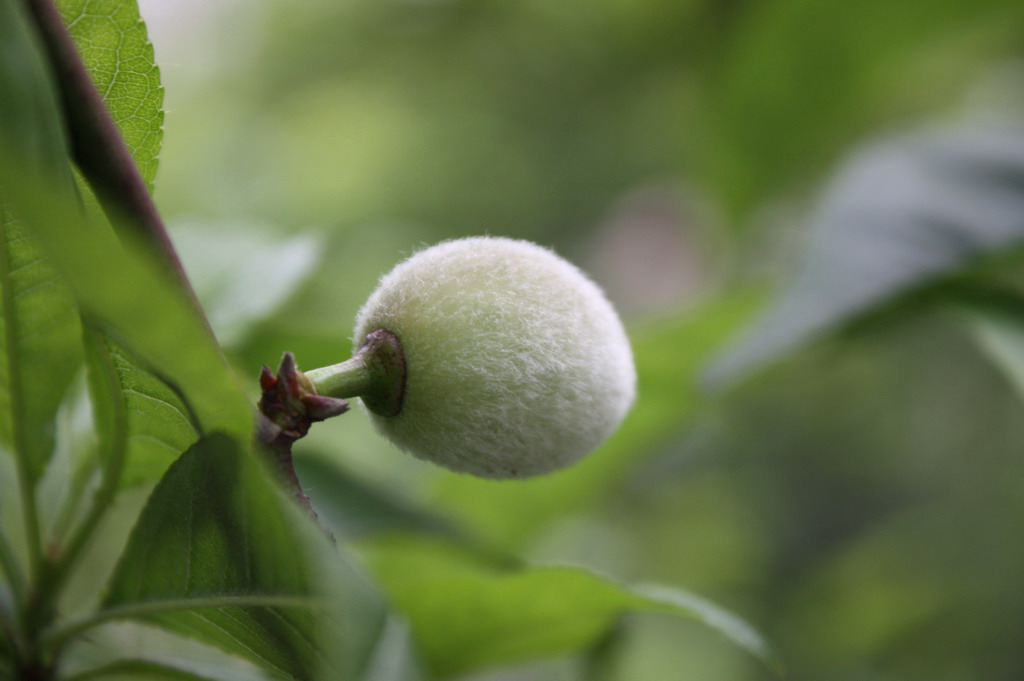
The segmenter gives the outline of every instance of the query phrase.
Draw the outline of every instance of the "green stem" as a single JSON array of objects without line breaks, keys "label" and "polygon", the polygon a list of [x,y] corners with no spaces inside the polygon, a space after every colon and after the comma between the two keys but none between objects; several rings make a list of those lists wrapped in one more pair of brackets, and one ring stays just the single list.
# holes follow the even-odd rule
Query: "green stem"
[{"label": "green stem", "polygon": [[42,545],[38,513],[35,501],[35,480],[29,459],[31,452],[24,424],[23,401],[24,389],[21,371],[21,364],[16,356],[20,341],[17,335],[18,324],[17,319],[18,314],[13,287],[10,280],[11,260],[6,230],[0,239],[0,270],[5,280],[2,289],[2,303],[5,333],[8,391],[11,395],[10,404],[14,451],[20,500],[28,547],[29,572],[33,577],[38,575],[42,564]]},{"label": "green stem", "polygon": [[[52,569],[46,575],[45,592],[51,599],[55,597],[75,562],[88,542],[99,523],[112,504],[118,490],[127,453],[128,418],[126,405],[122,399],[108,400],[112,408],[111,439],[104,444],[107,449],[102,480],[93,497],[91,505],[84,519],[76,528]],[[92,321],[83,316],[83,329],[87,346],[91,349],[102,369],[97,379],[106,383],[106,392],[110,395],[120,395],[122,387],[118,379],[116,369],[110,356],[105,336]]]},{"label": "green stem", "polygon": [[20,611],[23,607],[23,598],[27,588],[27,581],[16,558],[12,546],[4,533],[0,529],[0,566],[6,575],[12,590],[12,596],[15,602],[15,607]]},{"label": "green stem", "polygon": [[78,519],[83,495],[93,476],[96,465],[93,457],[82,457],[76,463],[69,482],[66,497],[62,502],[60,511],[52,526],[52,535],[60,541],[67,537]]},{"label": "green stem", "polygon": [[0,679],[12,678],[4,674],[5,669],[4,665],[7,664],[7,673],[13,675],[13,666],[17,664],[19,653],[15,643],[16,631],[15,625],[4,620],[0,620]]},{"label": "green stem", "polygon": [[311,381],[319,394],[337,398],[360,397],[366,407],[376,414],[391,417],[400,413],[404,398],[406,383],[406,365],[403,347],[397,336],[389,330],[381,328],[369,333],[363,345],[351,359],[334,365],[305,372],[305,377]]},{"label": "green stem", "polygon": [[339,398],[346,398],[358,396],[366,393],[370,389],[372,377],[364,355],[356,355],[355,357],[337,364],[304,372],[305,376],[312,382],[319,394]]}]

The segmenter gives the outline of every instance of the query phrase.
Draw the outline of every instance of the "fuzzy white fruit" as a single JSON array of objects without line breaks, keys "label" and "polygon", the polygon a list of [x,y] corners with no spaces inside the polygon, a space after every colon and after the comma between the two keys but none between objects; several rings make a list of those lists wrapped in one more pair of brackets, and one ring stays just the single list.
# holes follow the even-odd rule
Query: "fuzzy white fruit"
[{"label": "fuzzy white fruit", "polygon": [[580,270],[551,251],[530,242],[494,237],[476,237],[444,242],[418,252],[386,274],[357,316],[353,345],[357,351],[369,333],[381,327],[394,333],[402,344],[406,363],[406,385],[401,411],[395,416],[370,415],[378,430],[405,451],[448,468],[488,478],[522,478],[565,467],[595,449],[618,427],[635,398],[636,374],[629,342],[621,321],[602,291]]}]

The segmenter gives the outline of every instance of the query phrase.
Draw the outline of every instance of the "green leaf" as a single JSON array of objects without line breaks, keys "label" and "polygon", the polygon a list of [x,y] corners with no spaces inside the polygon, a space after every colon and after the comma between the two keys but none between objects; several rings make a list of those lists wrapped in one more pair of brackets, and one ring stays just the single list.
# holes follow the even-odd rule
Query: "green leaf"
[{"label": "green leaf", "polygon": [[251,434],[252,408],[239,387],[215,341],[188,296],[160,263],[154,261],[150,252],[130,242],[123,244],[114,237],[108,226],[88,219],[74,202],[58,200],[44,188],[15,173],[10,165],[0,163],[0,181],[18,190],[10,195],[13,204],[31,225],[73,291],[84,313],[105,333],[146,367],[159,367],[160,375],[187,404],[204,432],[226,431],[245,441]]},{"label": "green leaf", "polygon": [[855,322],[911,293],[920,294],[944,284],[949,277],[979,264],[979,258],[1019,244],[1024,240],[1024,128],[1012,124],[974,129],[940,130],[882,141],[860,152],[839,171],[811,224],[810,245],[791,285],[741,342],[720,361],[713,372],[719,381],[730,380],[757,369],[809,341],[843,325]]},{"label": "green leaf", "polygon": [[143,369],[115,343],[101,333],[93,332],[86,335],[86,355],[92,401],[101,442],[100,450],[109,473],[120,479],[120,486],[125,487],[157,480],[177,457],[196,441],[199,435],[195,418],[183,400],[167,384]]},{"label": "green leaf", "polygon": [[276,234],[261,225],[246,224],[216,225],[193,223],[176,223],[171,231],[174,242],[192,284],[220,341],[228,346],[240,342],[255,324],[268,318],[314,274],[326,246],[320,235],[309,232],[290,236]]},{"label": "green leaf", "polygon": [[[10,19],[0,22],[8,59],[0,71],[0,85],[5,103],[0,116],[3,137],[0,147],[8,150],[1,170],[17,178],[11,189],[47,201],[51,190],[64,192],[66,212],[76,211],[57,106],[43,58],[28,37],[32,35],[22,18],[13,13]],[[45,283],[58,276],[45,261],[32,231],[19,224],[7,224],[5,234],[18,245],[9,252],[14,279],[13,289],[30,291],[24,305],[34,314],[42,315],[59,307],[65,309],[65,319],[52,329],[36,331],[29,349],[45,360],[52,373],[48,381],[26,380],[34,389],[46,388],[45,402],[52,413],[79,360],[78,342],[71,339],[77,332],[77,319],[69,294]],[[134,10],[133,35],[142,29],[133,2],[93,6],[99,3],[80,3],[77,10],[65,2],[64,11],[87,11],[90,15],[74,22],[72,33],[92,46],[88,51],[96,60],[112,51],[100,49],[101,42],[94,27],[103,23],[105,10],[126,26]],[[179,453],[195,439],[194,432],[185,442],[180,429],[168,433],[173,417],[159,413],[157,419],[132,418],[133,430],[139,431],[131,441],[132,450],[146,448],[142,441],[150,436],[148,449],[156,450],[169,443]],[[136,369],[131,376],[123,354],[115,359],[126,387],[167,403],[172,408],[179,406],[172,392]],[[118,72],[119,85],[110,80],[101,91],[123,102],[124,78],[128,75],[124,60],[137,61],[127,36],[116,51],[118,62],[108,75]],[[155,479],[170,460],[169,448],[163,447],[155,472],[142,473],[131,466],[125,480]],[[30,408],[28,419],[21,419],[29,429],[40,430],[35,414],[40,410]],[[49,449],[50,433],[29,438],[38,448]],[[79,216],[64,226],[70,230],[88,228]],[[37,362],[18,362],[21,373],[32,374]],[[131,464],[147,462],[148,456],[128,456]],[[24,54],[13,60],[13,48],[23,43]],[[25,178],[22,171],[25,165],[39,170]],[[141,410],[129,403],[128,414],[138,414]],[[4,2],[4,12],[15,12],[17,8]],[[121,121],[142,114],[126,112]]]},{"label": "green leaf", "polygon": [[53,418],[81,360],[77,309],[70,294],[24,225],[4,215],[3,235],[0,241],[0,293],[2,297],[2,360],[0,364],[0,432],[5,442],[12,445],[16,456],[25,458],[32,482],[38,480],[51,456],[54,443]]},{"label": "green leaf", "polygon": [[722,297],[677,318],[631,332],[638,373],[638,399],[620,429],[603,446],[569,469],[548,475],[507,484],[464,476],[447,475],[442,477],[435,494],[435,504],[453,514],[471,530],[500,548],[512,551],[551,519],[591,504],[626,476],[641,458],[649,454],[687,424],[704,402],[698,376],[723,339],[747,321],[761,299],[747,291]]},{"label": "green leaf", "polygon": [[720,195],[737,216],[746,217],[762,200],[825,167],[834,155],[881,120],[906,117],[907,111],[926,111],[946,105],[966,84],[1015,42],[1024,21],[1021,4],[1015,0],[948,0],[940,4],[910,0],[866,0],[857,3],[823,2],[816,0],[778,0],[765,3],[747,3],[735,9],[735,24],[718,65],[706,76],[707,94],[701,99],[707,133],[702,149]]},{"label": "green leaf", "polygon": [[0,160],[15,164],[18,173],[36,178],[57,179],[64,182],[70,182],[66,143],[47,61],[23,9],[23,4],[17,0],[0,0],[0,78],[0,145],[5,154]]},{"label": "green leaf", "polygon": [[82,59],[150,189],[155,178],[163,134],[163,90],[152,47],[135,0],[58,0],[57,5]]},{"label": "green leaf", "polygon": [[651,586],[632,588],[578,567],[512,567],[495,565],[452,546],[411,539],[393,539],[371,543],[365,550],[370,568],[395,603],[410,619],[428,670],[439,678],[450,678],[479,668],[580,651],[597,642],[622,615],[633,612],[670,613],[696,619],[717,630],[770,665],[777,666],[777,660],[763,639],[750,627],[735,616],[694,595],[664,587]]},{"label": "green leaf", "polygon": [[[350,679],[382,624],[379,607],[363,583],[329,545],[326,537],[266,478],[261,466],[229,437],[218,434],[206,437],[176,460],[156,488],[143,511],[111,579],[100,611],[91,623],[112,619],[139,619],[206,642],[247,659],[273,673],[289,679]],[[72,634],[86,627],[71,626]]]},{"label": "green leaf", "polygon": [[[0,242],[0,286],[2,323],[0,369],[0,437],[13,448],[28,473],[28,483],[38,480],[53,450],[53,417],[79,363],[77,313],[73,301],[22,220],[6,203],[18,189],[0,180],[0,218],[4,230]],[[51,182],[51,191],[69,198],[73,193],[61,127],[45,61],[19,3],[5,0],[0,3],[0,122],[0,165],[13,166],[10,171],[36,182],[45,177]]]}]

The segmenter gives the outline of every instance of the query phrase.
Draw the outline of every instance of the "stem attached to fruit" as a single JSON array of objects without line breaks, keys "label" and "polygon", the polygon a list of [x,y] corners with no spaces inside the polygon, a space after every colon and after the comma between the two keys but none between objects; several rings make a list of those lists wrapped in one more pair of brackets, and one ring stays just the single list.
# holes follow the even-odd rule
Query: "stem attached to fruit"
[{"label": "stem attached to fruit", "polygon": [[368,335],[362,347],[351,359],[337,364],[304,372],[305,377],[312,383],[319,395],[340,398],[359,396],[371,411],[384,416],[396,416],[401,410],[404,396],[406,372],[404,353],[398,338],[387,329],[376,329]]},{"label": "stem attached to fruit", "polygon": [[357,396],[369,390],[371,381],[370,371],[363,356],[358,355],[348,360],[331,366],[304,372],[305,376],[312,382],[318,394],[341,398]]},{"label": "stem attached to fruit", "polygon": [[359,396],[367,407],[376,413],[388,416],[397,415],[401,409],[404,395],[406,370],[403,350],[398,338],[387,329],[377,329],[368,335],[365,342],[355,356],[341,363],[303,373],[299,371],[292,353],[285,353],[276,376],[265,366],[261,378],[262,395],[258,405],[261,415],[257,438],[271,455],[282,479],[299,502],[315,517],[312,507],[302,488],[294,469],[291,449],[294,442],[305,436],[312,424],[348,411],[347,397]]}]

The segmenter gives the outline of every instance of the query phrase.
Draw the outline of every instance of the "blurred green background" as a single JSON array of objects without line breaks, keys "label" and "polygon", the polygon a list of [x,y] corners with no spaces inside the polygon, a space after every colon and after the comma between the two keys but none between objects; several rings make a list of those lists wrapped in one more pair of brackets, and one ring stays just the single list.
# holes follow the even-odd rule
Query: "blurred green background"
[{"label": "blurred green background", "polygon": [[[542,480],[504,483],[470,480],[406,457],[375,435],[359,411],[318,427],[301,448],[310,495],[331,518],[330,486],[318,488],[318,466],[340,470],[405,506],[442,516],[487,546],[535,561],[577,563],[626,580],[662,582],[694,590],[741,614],[773,640],[794,680],[1015,680],[1024,676],[1024,463],[1023,350],[1019,247],[1024,234],[1024,6],[1016,0],[776,0],[522,0],[364,0],[255,3],[145,0],[140,3],[161,67],[168,113],[156,197],[239,374],[252,378],[290,349],[306,369],[346,359],[354,314],[383,272],[421,245],[473,233],[523,237],[551,246],[589,272],[617,305],[631,330],[641,376],[639,404],[619,434],[581,465]],[[566,658],[473,675],[473,681],[574,679],[743,681],[770,677],[755,660],[696,624],[652,614],[627,618],[598,666]],[[372,526],[350,528],[354,536],[373,536]]]}]

